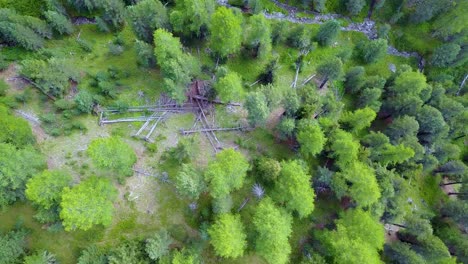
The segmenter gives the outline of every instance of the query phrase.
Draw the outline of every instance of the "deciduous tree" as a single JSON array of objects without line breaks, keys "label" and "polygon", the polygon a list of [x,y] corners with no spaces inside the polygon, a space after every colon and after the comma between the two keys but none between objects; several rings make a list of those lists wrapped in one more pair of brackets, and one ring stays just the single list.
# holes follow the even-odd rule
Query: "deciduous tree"
[{"label": "deciduous tree", "polygon": [[218,198],[228,195],[231,191],[239,189],[243,184],[249,165],[245,157],[241,153],[229,148],[230,149],[225,149],[217,154],[214,160],[209,163],[205,173],[205,177],[209,184],[211,197]]},{"label": "deciduous tree", "polygon": [[194,167],[193,165],[184,163],[181,167],[176,179],[175,184],[177,191],[181,194],[191,199],[197,199],[201,193],[206,190],[206,184],[203,177],[203,174]]},{"label": "deciduous tree", "polygon": [[239,215],[221,214],[215,221],[215,222],[208,230],[211,240],[210,242],[214,248],[217,255],[226,258],[235,258],[240,257],[243,255],[247,245],[245,231]]},{"label": "deciduous tree", "polygon": [[182,50],[182,46],[179,39],[175,37],[173,37],[171,33],[163,29],[157,29],[154,34],[154,38],[155,48],[154,52],[156,57],[157,63],[161,68],[162,73],[164,77],[164,88],[170,97],[181,103],[186,99],[185,93],[193,75],[195,75],[198,71],[198,66],[192,56],[185,54]]},{"label": "deciduous tree", "polygon": [[246,35],[246,39],[245,41],[248,46],[253,50],[255,57],[265,58],[270,55],[272,47],[272,43],[270,23],[263,14],[258,14],[249,18],[249,23]]},{"label": "deciduous tree", "polygon": [[234,72],[229,72],[228,74],[223,77],[219,79],[215,86],[215,89],[221,99],[226,102],[233,101],[239,101],[242,97],[243,92],[242,83],[241,77],[236,73]]},{"label": "deciduous tree", "polygon": [[79,229],[84,230],[88,230],[95,225],[102,225],[107,226],[111,224],[113,212],[113,201],[117,194],[116,190],[111,184],[109,180],[102,178],[92,177],[83,181],[72,188],[66,187],[63,190],[60,216],[65,230],[70,231]]},{"label": "deciduous tree", "polygon": [[268,106],[266,97],[263,92],[258,91],[250,92],[247,96],[245,106],[248,111],[248,116],[247,118],[251,126],[266,124],[265,123],[270,113],[270,110]]},{"label": "deciduous tree", "polygon": [[144,0],[138,2],[134,5],[128,6],[128,12],[131,22],[132,28],[138,38],[148,43],[153,43],[153,34],[156,29],[161,28],[169,28],[169,20],[166,8],[159,0]]},{"label": "deciduous tree", "polygon": [[315,156],[321,152],[327,140],[321,128],[317,122],[313,122],[306,119],[304,119],[299,122],[298,128],[297,139],[300,145],[300,151],[302,155],[306,158],[311,158]]},{"label": "deciduous tree", "polygon": [[117,137],[109,137],[107,138],[99,138],[92,141],[88,147],[87,153],[91,158],[95,165],[101,168],[109,169],[118,174],[120,180],[120,176],[131,176],[133,172],[132,168],[135,163],[137,159],[135,152],[130,146],[121,139]]},{"label": "deciduous tree", "polygon": [[363,129],[369,127],[376,116],[376,112],[373,110],[369,108],[361,108],[363,109],[358,109],[353,112],[344,112],[341,117],[340,119],[340,123],[344,125],[346,128],[354,133],[358,133],[359,132]]},{"label": "deciduous tree", "polygon": [[226,57],[231,54],[237,53],[240,49],[242,40],[242,16],[225,7],[219,7],[212,16],[210,31],[211,34],[210,45],[212,49],[215,53],[221,57]]},{"label": "deciduous tree", "polygon": [[277,202],[284,204],[289,211],[296,211],[301,219],[311,214],[314,209],[314,202],[315,194],[311,186],[311,176],[306,171],[304,167],[296,161],[281,162],[282,167],[281,172],[275,185],[274,197]]},{"label": "deciduous tree", "polygon": [[358,53],[362,60],[366,63],[373,63],[379,60],[384,57],[387,52],[388,47],[387,40],[385,39],[375,39],[377,40],[372,40],[366,41],[359,43],[357,47]]},{"label": "deciduous tree", "polygon": [[26,185],[26,197],[33,202],[38,205],[44,208],[44,209],[48,209],[59,204],[61,197],[63,188],[70,186],[72,178],[69,174],[63,171],[55,170],[46,170],[41,173],[35,175],[30,179],[28,181]]},{"label": "deciduous tree", "polygon": [[257,233],[255,241],[255,247],[258,254],[268,261],[268,263],[283,264],[288,262],[290,252],[292,251],[288,240],[292,231],[291,227],[292,219],[290,215],[275,206],[271,199],[265,197],[259,204],[253,218],[253,224]]},{"label": "deciduous tree", "polygon": [[215,7],[215,0],[175,0],[176,5],[170,15],[170,20],[172,25],[175,32],[179,32],[187,36],[194,35],[199,37],[205,34],[210,25],[210,19],[214,11]]}]

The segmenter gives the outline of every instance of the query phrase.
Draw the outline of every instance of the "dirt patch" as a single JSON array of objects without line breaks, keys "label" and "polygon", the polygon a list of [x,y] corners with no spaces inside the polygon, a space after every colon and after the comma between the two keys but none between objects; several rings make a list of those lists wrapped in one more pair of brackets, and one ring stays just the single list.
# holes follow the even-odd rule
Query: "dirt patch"
[{"label": "dirt patch", "polygon": [[[453,193],[456,192],[454,183],[451,185],[445,185],[441,186],[441,188],[445,194]],[[450,182],[450,180],[446,177],[444,177],[442,182],[445,184]],[[452,195],[449,195],[449,198],[452,199],[456,199],[456,196]]]},{"label": "dirt patch", "polygon": [[271,112],[267,121],[266,126],[269,130],[274,130],[280,121],[285,111],[286,110],[282,107],[279,107]]},{"label": "dirt patch", "polygon": [[9,65],[9,67],[5,70],[0,72],[0,79],[4,79],[6,83],[10,85],[11,88],[15,91],[20,91],[24,90],[24,88],[30,84],[21,78],[18,78],[18,66],[14,63],[13,63]]},{"label": "dirt patch", "polygon": [[399,240],[397,236],[397,234],[400,229],[400,227],[395,225],[389,224],[385,224],[385,239],[386,243],[394,242]]}]

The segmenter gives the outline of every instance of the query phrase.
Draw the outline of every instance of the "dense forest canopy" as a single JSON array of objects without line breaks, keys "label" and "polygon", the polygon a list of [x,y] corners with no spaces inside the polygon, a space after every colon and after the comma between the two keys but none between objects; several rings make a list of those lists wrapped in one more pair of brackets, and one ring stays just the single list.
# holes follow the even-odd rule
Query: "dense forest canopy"
[{"label": "dense forest canopy", "polygon": [[468,18],[468,0],[51,0],[0,0],[0,264],[26,264],[215,263],[356,263],[468,263]]}]

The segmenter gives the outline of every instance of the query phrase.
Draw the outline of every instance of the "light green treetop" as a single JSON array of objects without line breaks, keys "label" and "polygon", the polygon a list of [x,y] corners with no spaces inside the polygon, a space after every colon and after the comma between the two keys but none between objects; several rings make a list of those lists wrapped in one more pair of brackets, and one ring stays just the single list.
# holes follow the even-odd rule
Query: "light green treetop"
[{"label": "light green treetop", "polygon": [[63,189],[71,184],[72,179],[70,175],[65,172],[61,171],[53,170],[46,170],[34,176],[27,182],[26,187],[26,197],[30,200],[46,209],[48,209],[55,205],[58,205],[60,201]]},{"label": "light green treetop", "polygon": [[211,238],[211,243],[213,246],[217,255],[222,257],[229,258],[234,258],[241,257],[245,250],[247,245],[246,240],[246,236],[244,228],[239,215],[223,214],[217,218],[215,222],[208,230],[208,232]]},{"label": "light green treetop", "polygon": [[275,189],[274,198],[279,202],[285,204],[287,209],[291,211],[297,211],[300,218],[308,216],[314,209],[314,201],[315,195],[314,191],[311,187],[311,177],[305,170],[303,166],[296,161],[290,161],[286,162],[281,162],[282,169],[275,185]]},{"label": "light green treetop", "polygon": [[249,164],[244,156],[241,153],[231,149],[225,149],[217,154],[215,160],[209,163],[206,171],[205,172],[205,177],[209,184],[211,196],[215,198],[222,198],[229,194],[231,191],[239,189],[242,185],[245,179],[246,173],[249,168]]},{"label": "light green treetop", "polygon": [[113,201],[117,194],[116,190],[112,185],[109,180],[102,178],[92,177],[83,181],[72,188],[66,187],[63,190],[60,216],[65,230],[69,231],[78,229],[87,230],[96,225],[103,224],[101,225],[107,226],[112,223],[113,207]]}]

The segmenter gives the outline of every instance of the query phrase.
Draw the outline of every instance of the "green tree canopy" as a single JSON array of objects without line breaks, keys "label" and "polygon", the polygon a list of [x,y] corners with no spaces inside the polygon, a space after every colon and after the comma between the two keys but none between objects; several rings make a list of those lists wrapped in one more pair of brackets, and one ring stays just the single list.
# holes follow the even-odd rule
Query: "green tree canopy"
[{"label": "green tree canopy", "polygon": [[331,145],[330,147],[333,152],[331,156],[337,159],[337,163],[340,168],[344,169],[352,162],[357,159],[360,146],[359,142],[355,140],[351,134],[345,131],[340,129],[335,132],[332,136],[331,141],[330,139]]},{"label": "green tree canopy", "polygon": [[419,124],[414,117],[405,115],[395,118],[391,124],[387,127],[385,132],[392,142],[399,143],[406,138],[416,136],[419,129]]},{"label": "green tree canopy", "polygon": [[256,252],[265,259],[266,259],[268,263],[283,264],[287,263],[289,259],[289,255],[291,252],[291,248],[288,240],[291,234],[292,217],[288,214],[275,206],[270,198],[265,198],[258,205],[253,218],[253,224],[257,233],[255,244]]},{"label": "green tree canopy", "polygon": [[272,41],[270,23],[263,14],[258,14],[249,18],[248,28],[247,29],[245,43],[254,51],[254,55],[261,58],[265,58],[270,55],[272,48]]},{"label": "green tree canopy", "polygon": [[57,12],[49,10],[49,11],[44,12],[44,15],[47,21],[55,31],[62,35],[65,34],[69,35],[70,34],[74,31],[73,25],[69,19],[63,15]]},{"label": "green tree canopy", "polygon": [[237,53],[241,49],[242,35],[242,16],[225,7],[218,7],[212,16],[210,31],[211,34],[210,45],[214,52],[218,55],[222,57],[226,57],[231,54]]},{"label": "green tree canopy", "polygon": [[27,255],[24,259],[24,263],[22,264],[53,264],[58,263],[56,259],[55,255],[45,250],[44,251],[40,251],[35,253],[35,254],[28,256]]},{"label": "green tree canopy", "polygon": [[173,240],[166,230],[162,230],[157,233],[151,237],[146,240],[145,245],[145,251],[151,259],[156,261],[157,260],[164,256],[169,254],[169,247],[173,242]]},{"label": "green tree canopy", "polygon": [[246,159],[241,153],[230,148],[223,150],[216,155],[215,159],[208,164],[208,167],[205,172],[205,177],[209,184],[211,197],[220,198],[228,195],[231,191],[239,189],[242,185],[245,179],[246,173],[249,168],[249,164]]},{"label": "green tree canopy", "polygon": [[309,120],[304,119],[299,122],[297,136],[297,140],[300,145],[300,151],[302,155],[306,158],[311,158],[315,156],[321,152],[327,140],[321,128],[317,122],[313,122]]},{"label": "green tree canopy", "polygon": [[117,137],[110,137],[106,138],[99,138],[92,141],[89,145],[87,151],[88,154],[91,158],[95,165],[101,168],[109,169],[116,173],[120,176],[131,176],[133,172],[132,168],[135,163],[137,159],[135,152],[132,147],[131,147],[121,139]]},{"label": "green tree canopy", "polygon": [[109,180],[95,177],[90,177],[72,188],[66,187],[63,190],[60,216],[63,221],[62,223],[66,231],[69,231],[79,229],[84,230],[88,230],[95,225],[102,225],[107,226],[111,224],[113,212],[113,201],[117,194],[116,190],[112,185]]},{"label": "green tree canopy", "polygon": [[361,42],[357,47],[358,53],[362,60],[366,63],[373,63],[379,60],[384,57],[387,52],[388,47],[387,40],[385,39],[375,39],[377,40],[372,40]]},{"label": "green tree canopy", "polygon": [[260,91],[255,91],[248,94],[246,99],[245,106],[248,111],[248,116],[247,118],[251,126],[266,124],[265,123],[270,113],[270,110],[267,103],[267,99],[264,93]]},{"label": "green tree canopy", "polygon": [[24,199],[24,194],[26,182],[33,175],[43,170],[46,166],[45,160],[43,156],[31,147],[29,146],[19,150],[14,146],[10,144],[0,143],[0,208],[16,201]]},{"label": "green tree canopy", "polygon": [[13,116],[6,107],[0,104],[0,142],[12,144],[20,148],[35,142],[35,139],[32,133],[31,127],[29,126],[28,122],[23,119]]},{"label": "green tree canopy", "polygon": [[379,253],[378,251],[382,249],[384,244],[384,227],[379,223],[378,219],[374,219],[369,212],[365,212],[359,209],[355,209],[353,210],[349,210],[342,215],[342,218],[336,221],[336,230],[325,232],[325,239],[330,247],[332,257],[336,263],[363,264],[361,263],[370,264],[383,263],[380,259]]},{"label": "green tree canopy", "polygon": [[461,48],[458,44],[452,43],[447,43],[435,49],[432,55],[431,62],[434,66],[439,67],[446,67],[450,65],[457,57],[461,49]]},{"label": "green tree canopy", "polygon": [[354,133],[359,133],[362,129],[370,127],[370,126],[372,122],[376,117],[376,112],[370,108],[361,108],[363,109],[358,109],[353,112],[344,112],[341,117],[340,119],[340,123],[342,123],[346,128]]},{"label": "green tree canopy", "polygon": [[60,203],[63,188],[70,186],[72,179],[70,175],[65,172],[57,170],[46,170],[41,173],[35,175],[27,182],[26,187],[26,197],[33,202],[41,206],[45,209],[48,209]]},{"label": "green tree canopy", "polygon": [[79,77],[79,72],[69,63],[66,60],[53,57],[46,61],[42,60],[34,59],[23,60],[21,64],[20,74],[25,77],[31,80],[35,83],[35,86],[43,92],[55,96],[62,97],[66,92],[70,85],[69,80],[73,80],[78,81]]},{"label": "green tree canopy", "polygon": [[311,176],[306,171],[304,167],[296,161],[281,162],[282,168],[279,177],[275,184],[275,190],[274,197],[277,202],[284,204],[289,211],[294,211],[298,212],[300,218],[303,218],[311,214],[314,209],[314,203],[315,193],[311,186]]},{"label": "green tree canopy", "polygon": [[216,91],[221,99],[222,100],[226,102],[233,101],[239,101],[242,97],[243,92],[242,83],[241,77],[236,73],[234,72],[229,72],[228,74],[221,78],[219,80],[214,86]]},{"label": "green tree canopy", "polygon": [[184,53],[179,39],[175,37],[169,32],[163,29],[157,29],[154,34],[154,41],[155,47],[154,51],[157,62],[161,69],[164,79],[164,89],[172,99],[174,99],[180,103],[186,100],[185,93],[193,75],[195,75],[198,71],[198,65],[192,56]]},{"label": "green tree canopy", "polygon": [[0,232],[0,263],[9,264],[14,264],[19,263],[21,256],[25,254],[26,244],[26,233],[22,231],[11,231],[4,234]]},{"label": "green tree canopy", "polygon": [[166,8],[159,0],[143,0],[136,3],[136,4],[128,7],[128,12],[131,22],[132,28],[138,38],[144,41],[149,43],[153,43],[153,34],[156,29],[161,28],[169,28],[169,20]]},{"label": "green tree canopy", "polygon": [[426,105],[421,108],[416,117],[420,127],[419,126],[418,137],[422,143],[431,144],[437,140],[446,137],[449,129],[440,111],[432,106]]},{"label": "green tree canopy", "polygon": [[334,20],[330,20],[325,23],[321,25],[317,34],[316,38],[321,46],[328,46],[332,44],[338,36],[338,35],[340,31],[340,24],[338,21]]},{"label": "green tree canopy", "polygon": [[214,11],[215,7],[215,0],[175,0],[176,5],[170,15],[170,20],[172,25],[175,32],[179,32],[187,36],[189,36],[193,34],[198,37],[202,34],[206,32],[208,27],[210,26],[210,19]]},{"label": "green tree canopy", "polygon": [[365,0],[349,0],[346,2],[346,6],[347,10],[350,14],[350,15],[355,16],[359,14],[366,3]]},{"label": "green tree canopy", "polygon": [[240,257],[243,255],[247,245],[245,231],[239,215],[221,214],[215,221],[215,222],[208,230],[211,240],[210,242],[213,246],[217,255],[226,258],[235,258]]},{"label": "green tree canopy", "polygon": [[359,207],[364,207],[369,206],[377,202],[381,195],[379,187],[374,172],[374,170],[365,164],[357,161],[355,161],[342,168],[341,172],[336,173],[332,180],[332,187],[339,198],[344,196],[348,196],[354,200]]},{"label": "green tree canopy", "polygon": [[343,67],[343,65],[340,59],[336,57],[333,58],[322,63],[317,67],[317,73],[321,75],[323,78],[323,80],[320,86],[321,89],[324,85],[325,85],[328,80],[336,80],[340,78],[343,74],[342,65]]},{"label": "green tree canopy", "polygon": [[197,170],[193,165],[189,164],[183,163],[175,181],[175,186],[178,192],[183,195],[191,199],[197,199],[201,193],[206,190],[206,184],[203,177],[203,173]]}]

